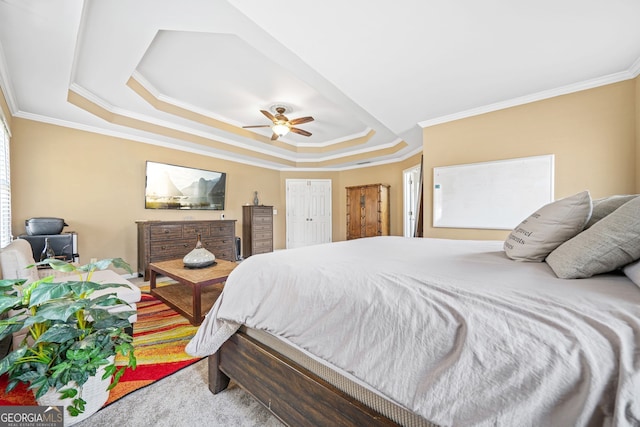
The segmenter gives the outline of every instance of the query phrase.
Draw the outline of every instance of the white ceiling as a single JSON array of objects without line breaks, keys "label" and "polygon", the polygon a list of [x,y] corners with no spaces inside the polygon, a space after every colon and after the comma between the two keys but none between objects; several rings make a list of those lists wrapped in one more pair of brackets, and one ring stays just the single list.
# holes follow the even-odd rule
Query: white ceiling
[{"label": "white ceiling", "polygon": [[[422,151],[422,127],[634,77],[640,74],[640,2],[633,0],[541,0],[533,3],[508,0],[473,1],[399,0],[395,2],[360,0],[318,2],[243,0],[0,0],[0,83],[13,115],[281,170],[302,169],[335,170],[400,160]],[[298,126],[314,134],[309,138],[292,133],[272,143],[269,128],[246,130],[241,126],[270,123],[259,111],[275,104],[287,104],[290,118],[312,115],[315,121]]]}]

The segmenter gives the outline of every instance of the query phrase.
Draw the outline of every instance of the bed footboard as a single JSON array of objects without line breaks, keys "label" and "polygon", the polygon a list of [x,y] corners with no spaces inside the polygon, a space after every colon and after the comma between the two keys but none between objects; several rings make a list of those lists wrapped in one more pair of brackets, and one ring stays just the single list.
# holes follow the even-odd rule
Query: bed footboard
[{"label": "bed footboard", "polygon": [[220,349],[216,354],[209,356],[209,388],[215,394],[225,389],[231,379],[258,400],[286,425],[307,426],[329,425],[358,426],[396,426],[396,423],[352,398],[301,366],[241,332],[237,332]]}]

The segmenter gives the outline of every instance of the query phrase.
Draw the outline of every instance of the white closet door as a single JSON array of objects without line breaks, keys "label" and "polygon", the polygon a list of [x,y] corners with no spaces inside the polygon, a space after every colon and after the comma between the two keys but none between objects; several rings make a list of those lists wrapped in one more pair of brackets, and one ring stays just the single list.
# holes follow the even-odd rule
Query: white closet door
[{"label": "white closet door", "polygon": [[286,180],[286,243],[286,248],[293,248],[300,247],[306,245],[306,230],[308,223],[308,206],[307,197],[308,191],[307,187],[308,185],[306,180]]},{"label": "white closet door", "polygon": [[287,248],[293,248],[322,243],[331,242],[331,180],[303,180],[291,179],[286,181],[286,220]]},{"label": "white closet door", "polygon": [[313,181],[309,187],[308,197],[309,205],[309,220],[307,241],[307,245],[326,243],[331,242],[331,181]]}]

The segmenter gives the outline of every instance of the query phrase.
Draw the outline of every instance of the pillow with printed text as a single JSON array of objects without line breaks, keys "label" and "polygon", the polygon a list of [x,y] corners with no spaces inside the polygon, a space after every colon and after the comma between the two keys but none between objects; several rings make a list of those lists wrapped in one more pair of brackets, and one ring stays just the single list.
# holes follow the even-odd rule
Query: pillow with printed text
[{"label": "pillow with printed text", "polygon": [[589,191],[583,191],[572,196],[560,199],[543,206],[515,227],[504,242],[504,249],[507,256],[512,259],[519,261],[541,262],[556,248],[564,242],[581,232],[591,217],[592,209],[592,202]]}]

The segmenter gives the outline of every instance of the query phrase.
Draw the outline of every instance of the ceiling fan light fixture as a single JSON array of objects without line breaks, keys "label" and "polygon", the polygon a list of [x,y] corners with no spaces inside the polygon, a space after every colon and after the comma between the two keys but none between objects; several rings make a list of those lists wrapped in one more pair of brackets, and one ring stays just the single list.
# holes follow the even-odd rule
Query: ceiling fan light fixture
[{"label": "ceiling fan light fixture", "polygon": [[287,123],[278,122],[272,126],[272,130],[277,136],[281,137],[289,133],[290,127]]}]

